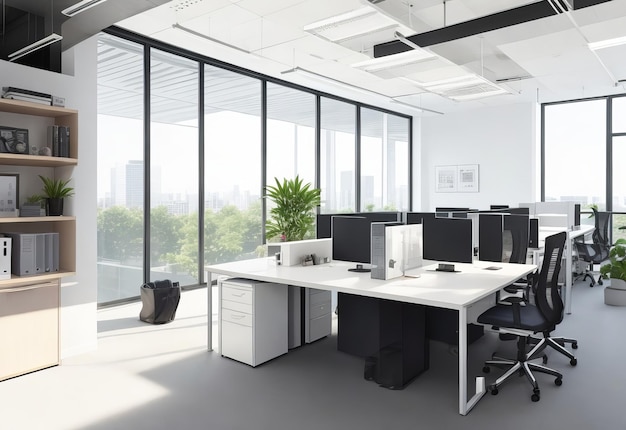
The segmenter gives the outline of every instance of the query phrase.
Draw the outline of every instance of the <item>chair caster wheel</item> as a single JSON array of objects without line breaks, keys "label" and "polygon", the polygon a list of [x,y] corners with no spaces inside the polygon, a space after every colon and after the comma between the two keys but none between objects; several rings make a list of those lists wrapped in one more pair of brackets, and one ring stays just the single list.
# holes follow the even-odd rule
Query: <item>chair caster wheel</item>
[{"label": "chair caster wheel", "polygon": [[548,362],[548,358],[547,355],[543,355],[542,358],[542,362],[545,366]]},{"label": "chair caster wheel", "polygon": [[578,359],[574,358],[570,360],[570,365],[572,366],[576,366],[577,364],[577,360]]},{"label": "chair caster wheel", "polygon": [[491,394],[495,396],[496,395],[500,392],[499,391],[497,387],[493,387],[492,389],[491,387]]},{"label": "chair caster wheel", "polygon": [[598,284],[599,285],[603,285],[603,283],[601,279],[597,282]]},{"label": "chair caster wheel", "polygon": [[578,349],[578,344],[579,343],[575,342],[573,343],[572,344],[572,348],[574,349]]},{"label": "chair caster wheel", "polygon": [[484,366],[482,370],[484,374],[485,373],[490,373],[490,367],[488,366]]},{"label": "chair caster wheel", "polygon": [[588,285],[592,288],[593,288],[595,284],[593,282]]},{"label": "chair caster wheel", "polygon": [[562,380],[561,378],[557,378],[556,380],[555,378],[555,385],[557,386],[561,386],[562,384]]},{"label": "chair caster wheel", "polygon": [[532,402],[538,402],[540,399],[540,391],[539,389],[535,389],[534,391],[533,389],[533,393],[531,397]]}]

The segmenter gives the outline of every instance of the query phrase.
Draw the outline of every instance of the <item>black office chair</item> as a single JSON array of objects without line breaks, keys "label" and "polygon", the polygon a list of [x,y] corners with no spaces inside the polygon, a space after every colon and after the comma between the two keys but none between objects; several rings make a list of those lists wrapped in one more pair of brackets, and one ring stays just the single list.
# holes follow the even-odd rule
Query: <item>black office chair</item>
[{"label": "black office chair", "polygon": [[592,234],[593,243],[575,242],[575,245],[579,259],[588,263],[588,267],[582,275],[582,280],[590,279],[590,287],[594,287],[596,283],[600,285],[604,284],[601,277],[598,273],[598,281],[594,277],[593,266],[601,263],[608,259],[609,255],[610,247],[608,231],[609,227],[610,216],[610,212],[599,212],[592,207],[595,221],[595,229]]},{"label": "black office chair", "polygon": [[[513,301],[512,305],[497,304],[480,315],[478,319],[479,323],[492,326],[501,333],[509,333],[517,336],[517,358],[513,360],[500,359],[486,361],[483,370],[487,374],[490,370],[490,366],[505,366],[510,368],[488,388],[494,396],[498,393],[499,386],[516,373],[525,374],[534,389],[531,398],[533,402],[540,401],[540,389],[532,371],[549,374],[555,377],[555,384],[559,387],[562,383],[562,374],[555,370],[533,362],[544,348],[548,346],[556,347],[547,340],[554,329],[563,319],[564,308],[557,282],[562,260],[563,252],[567,235],[564,231],[546,238],[544,260],[537,279],[534,304],[528,303],[521,307],[520,303],[524,300]],[[527,346],[532,335],[538,333],[542,333],[544,338],[528,353]]]}]

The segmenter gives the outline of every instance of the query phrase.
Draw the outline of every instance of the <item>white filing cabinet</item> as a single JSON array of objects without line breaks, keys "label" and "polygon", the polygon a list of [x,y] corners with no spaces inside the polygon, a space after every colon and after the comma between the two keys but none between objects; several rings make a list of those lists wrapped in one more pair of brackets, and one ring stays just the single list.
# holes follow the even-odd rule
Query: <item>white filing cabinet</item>
[{"label": "white filing cabinet", "polygon": [[331,292],[317,289],[305,288],[305,308],[304,323],[305,343],[309,343],[324,337],[330,335],[331,331]]},{"label": "white filing cabinet", "polygon": [[225,356],[247,364],[253,367],[286,353],[288,349],[288,316],[287,285],[268,283],[238,278],[231,278],[220,281],[220,308],[221,354]]}]

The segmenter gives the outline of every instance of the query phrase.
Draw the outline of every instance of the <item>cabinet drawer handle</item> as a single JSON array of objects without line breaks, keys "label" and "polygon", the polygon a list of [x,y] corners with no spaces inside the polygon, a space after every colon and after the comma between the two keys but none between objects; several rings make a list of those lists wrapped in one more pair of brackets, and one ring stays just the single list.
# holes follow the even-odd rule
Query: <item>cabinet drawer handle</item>
[{"label": "cabinet drawer handle", "polygon": [[240,293],[231,293],[232,296],[238,297],[242,297],[246,295],[246,293],[244,292]]},{"label": "cabinet drawer handle", "polygon": [[240,320],[246,317],[244,316],[246,315],[237,315],[233,314],[231,315],[233,319],[237,319]]},{"label": "cabinet drawer handle", "polygon": [[48,287],[54,287],[58,285],[55,283],[46,283],[44,284],[39,284],[23,286],[15,287],[0,289],[0,293],[7,293],[20,292],[38,289]]}]

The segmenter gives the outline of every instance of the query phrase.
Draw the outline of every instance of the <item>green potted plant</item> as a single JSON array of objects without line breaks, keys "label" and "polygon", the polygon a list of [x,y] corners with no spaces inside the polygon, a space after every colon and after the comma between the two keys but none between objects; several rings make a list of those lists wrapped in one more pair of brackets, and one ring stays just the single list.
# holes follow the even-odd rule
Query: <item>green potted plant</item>
[{"label": "green potted plant", "polygon": [[302,179],[297,176],[293,180],[284,179],[281,183],[276,177],[274,186],[270,185],[266,186],[266,196],[274,205],[269,212],[270,216],[266,222],[266,236],[269,240],[278,238],[282,241],[290,241],[301,240],[314,236],[315,214],[315,208],[320,205],[320,190],[312,187],[310,183],[304,184]]},{"label": "green potted plant", "polygon": [[600,267],[600,272],[603,278],[611,278],[611,285],[605,288],[605,304],[624,306],[626,305],[626,239],[619,238],[609,252],[609,262]]},{"label": "green potted plant", "polygon": [[42,196],[37,194],[33,194],[35,195],[28,196],[23,204],[20,209],[20,216],[45,216],[45,207],[46,199]]},{"label": "green potted plant", "polygon": [[66,180],[49,178],[39,175],[39,177],[43,183],[43,196],[46,200],[47,215],[52,216],[59,216],[63,214],[63,202],[65,197],[69,197],[73,195],[74,188],[68,186],[68,184],[71,180],[71,178]]}]

